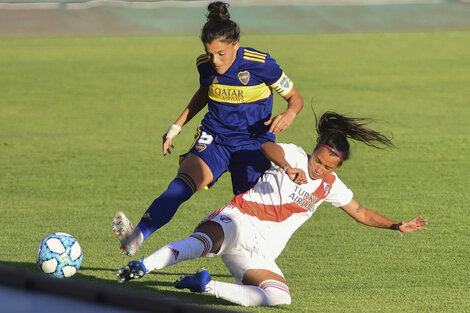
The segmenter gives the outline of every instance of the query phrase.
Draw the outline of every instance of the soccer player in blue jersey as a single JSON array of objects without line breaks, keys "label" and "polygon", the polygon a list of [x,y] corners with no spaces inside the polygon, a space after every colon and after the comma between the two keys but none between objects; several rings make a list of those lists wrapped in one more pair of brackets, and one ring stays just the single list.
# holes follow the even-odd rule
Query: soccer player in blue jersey
[{"label": "soccer player in blue jersey", "polygon": [[[123,253],[131,256],[136,254],[142,242],[155,231],[171,220],[180,205],[191,197],[193,193],[207,186],[213,185],[224,172],[230,171],[234,195],[245,192],[254,185],[263,172],[270,167],[270,163],[259,149],[264,142],[275,142],[275,135],[289,127],[303,106],[303,100],[291,81],[276,62],[269,54],[250,48],[240,46],[240,30],[237,24],[229,18],[228,4],[218,1],[209,4],[208,9],[207,21],[202,30],[201,37],[206,53],[197,58],[196,63],[200,78],[200,86],[180,116],[169,128],[163,136],[163,154],[171,153],[175,136],[179,134],[183,125],[190,121],[201,109],[208,105],[208,111],[197,130],[195,142],[180,165],[177,176],[163,193],[148,208],[135,229],[123,212],[117,212],[113,219],[113,229],[120,242]],[[273,90],[277,92],[288,102],[286,111],[272,118]]]}]

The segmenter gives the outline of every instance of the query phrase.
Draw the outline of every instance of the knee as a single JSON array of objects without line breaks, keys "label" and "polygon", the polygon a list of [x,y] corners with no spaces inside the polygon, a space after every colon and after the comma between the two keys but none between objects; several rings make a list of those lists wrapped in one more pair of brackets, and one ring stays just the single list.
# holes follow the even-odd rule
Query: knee
[{"label": "knee", "polygon": [[179,173],[175,178],[169,185],[167,191],[171,190],[177,193],[181,193],[185,194],[188,193],[188,198],[192,196],[196,191],[196,184],[192,177],[189,175],[183,173]]},{"label": "knee", "polygon": [[287,305],[291,304],[291,297],[289,289],[287,285],[278,281],[270,280],[271,281],[266,281],[260,284],[259,287],[264,290],[266,297],[266,305],[270,306],[283,305]]},{"label": "knee", "polygon": [[212,244],[211,247],[211,253],[217,253],[219,252],[224,241],[224,233],[222,228],[221,225],[215,222],[209,221],[207,221],[202,223],[196,227],[195,232],[201,232],[207,235],[210,239]]}]

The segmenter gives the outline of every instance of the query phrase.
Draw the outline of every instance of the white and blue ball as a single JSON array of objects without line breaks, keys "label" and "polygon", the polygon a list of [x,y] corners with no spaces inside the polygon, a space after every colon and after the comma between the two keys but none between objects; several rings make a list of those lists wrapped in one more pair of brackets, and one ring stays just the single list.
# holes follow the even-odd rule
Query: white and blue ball
[{"label": "white and blue ball", "polygon": [[36,252],[36,260],[38,265],[43,272],[51,276],[58,278],[64,278],[73,276],[78,270],[82,264],[83,256],[82,250],[76,238],[66,233],[58,232],[47,236],[40,242]]}]

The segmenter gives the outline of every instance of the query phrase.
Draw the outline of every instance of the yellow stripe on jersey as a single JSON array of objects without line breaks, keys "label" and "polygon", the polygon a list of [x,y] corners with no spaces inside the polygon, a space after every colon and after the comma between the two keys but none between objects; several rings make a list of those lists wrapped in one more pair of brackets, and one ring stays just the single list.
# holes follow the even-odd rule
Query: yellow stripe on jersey
[{"label": "yellow stripe on jersey", "polygon": [[282,96],[284,96],[288,94],[292,89],[293,87],[293,83],[285,73],[283,72],[280,78],[273,84],[270,86],[277,92]]},{"label": "yellow stripe on jersey", "polygon": [[201,55],[201,56],[197,58],[196,63],[197,67],[198,67],[202,64],[208,62],[209,62],[209,57],[206,55]]},{"label": "yellow stripe on jersey", "polygon": [[[190,151],[196,143],[199,138],[201,134],[200,126],[198,126],[197,129],[196,133],[194,137],[194,140],[189,149]],[[181,162],[180,163],[181,165]]]},{"label": "yellow stripe on jersey", "polygon": [[206,54],[202,54],[197,58],[197,62],[198,61],[202,59],[208,58],[208,55]]},{"label": "yellow stripe on jersey", "polygon": [[268,98],[272,93],[271,88],[264,83],[258,85],[252,86],[232,86],[217,84],[213,84],[209,86],[209,98],[213,100],[218,102],[233,103],[233,104],[240,103],[250,103],[264,99]]},{"label": "yellow stripe on jersey", "polygon": [[265,59],[256,58],[245,56],[244,55],[243,59],[250,60],[250,61],[254,61],[262,63],[265,63]]},{"label": "yellow stripe on jersey", "polygon": [[267,56],[267,54],[257,53],[259,52],[252,51],[245,49],[244,50],[244,54],[243,58],[247,60],[260,62],[261,63],[265,63],[265,60]]},{"label": "yellow stripe on jersey", "polygon": [[209,62],[209,59],[204,59],[200,61],[199,60],[196,64],[198,68],[201,64]]},{"label": "yellow stripe on jersey", "polygon": [[267,54],[260,53],[258,52],[245,49],[244,50],[244,54],[250,54],[254,56],[257,56],[265,58],[267,57]]}]

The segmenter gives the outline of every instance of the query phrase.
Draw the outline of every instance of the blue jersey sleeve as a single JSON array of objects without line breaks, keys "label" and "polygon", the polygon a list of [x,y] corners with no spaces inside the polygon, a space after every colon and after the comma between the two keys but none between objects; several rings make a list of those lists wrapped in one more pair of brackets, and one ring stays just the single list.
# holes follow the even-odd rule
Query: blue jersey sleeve
[{"label": "blue jersey sleeve", "polygon": [[268,54],[262,70],[262,74],[265,81],[267,85],[271,85],[275,83],[281,76],[283,72],[283,71],[274,59]]},{"label": "blue jersey sleeve", "polygon": [[210,74],[210,65],[208,56],[205,54],[201,54],[196,60],[196,64],[199,74],[199,80],[201,85],[204,86],[208,86],[212,83],[209,78]]},{"label": "blue jersey sleeve", "polygon": [[259,74],[262,78],[266,84],[272,88],[282,96],[286,95],[291,91],[293,87],[293,83],[280,67],[275,60],[268,54],[264,54],[261,52],[253,50],[253,52],[245,50],[246,55],[253,58],[257,55],[264,55],[264,62],[260,63]]}]

